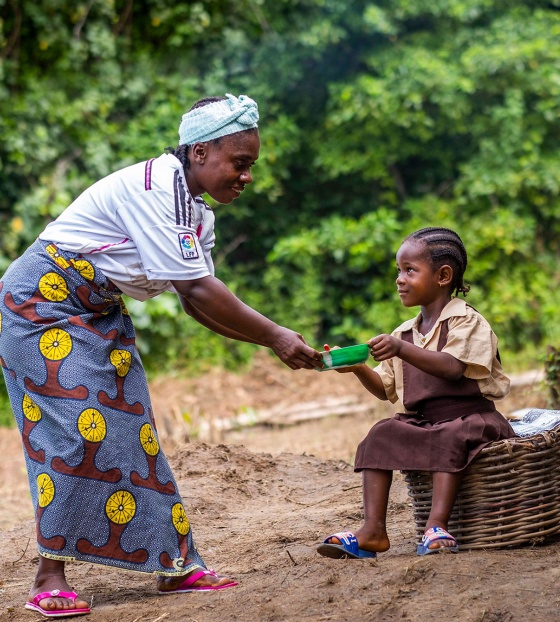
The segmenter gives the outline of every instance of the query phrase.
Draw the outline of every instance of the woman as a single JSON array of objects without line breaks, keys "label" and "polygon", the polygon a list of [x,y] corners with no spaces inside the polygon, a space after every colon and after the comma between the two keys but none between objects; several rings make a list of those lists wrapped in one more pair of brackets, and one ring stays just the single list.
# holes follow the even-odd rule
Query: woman
[{"label": "woman", "polygon": [[0,284],[0,357],[11,402],[22,435],[32,497],[36,511],[39,567],[26,607],[49,617],[90,613],[86,602],[71,591],[65,577],[65,562],[74,559],[156,574],[159,593],[224,589],[237,583],[207,570],[194,545],[191,529],[173,476],[158,443],[145,373],[135,346],[134,329],[120,294],[124,293],[141,301],[168,290],[176,292],[186,313],[211,330],[230,338],[267,346],[291,369],[321,367],[320,353],[309,347],[299,334],[278,325],[243,303],[215,276],[210,252],[214,244],[214,214],[200,196],[206,192],[219,203],[230,204],[252,180],[251,168],[259,156],[258,109],[253,99],[230,96],[200,100],[184,115],[179,130],[179,146],[164,155],[120,170],[92,185],[40,234],[39,239],[9,267]]}]

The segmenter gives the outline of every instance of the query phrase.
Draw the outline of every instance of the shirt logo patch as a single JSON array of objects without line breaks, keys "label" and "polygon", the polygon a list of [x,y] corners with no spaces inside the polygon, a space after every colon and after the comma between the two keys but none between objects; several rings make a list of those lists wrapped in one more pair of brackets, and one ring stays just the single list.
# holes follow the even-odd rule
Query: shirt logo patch
[{"label": "shirt logo patch", "polygon": [[198,258],[199,256],[194,234],[190,232],[178,233],[179,242],[182,255],[184,259],[191,259]]}]

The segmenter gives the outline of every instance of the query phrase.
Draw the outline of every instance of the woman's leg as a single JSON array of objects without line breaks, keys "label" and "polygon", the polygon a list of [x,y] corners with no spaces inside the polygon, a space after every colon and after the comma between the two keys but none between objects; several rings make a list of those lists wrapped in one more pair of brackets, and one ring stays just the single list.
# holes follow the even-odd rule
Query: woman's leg
[{"label": "woman's leg", "polygon": [[[63,591],[72,591],[65,578],[65,562],[46,558],[39,556],[39,567],[34,584],[29,595],[30,602],[38,594],[56,589]],[[86,608],[89,604],[78,597],[74,603],[67,599],[58,597],[49,597],[39,601],[39,605],[46,610],[55,610],[81,608]],[[191,573],[178,577],[157,577],[157,588],[163,591],[176,589]],[[209,575],[205,575],[195,582],[193,586],[206,586],[210,585],[219,586],[231,583],[232,579],[224,577]],[[199,570],[195,569],[193,573]]]},{"label": "woman's leg", "polygon": [[[200,568],[196,568],[191,572],[185,575],[174,577],[169,577],[159,576],[157,579],[157,589],[160,591],[173,591],[190,576],[195,573],[199,572]],[[221,576],[205,575],[193,583],[193,587],[208,586],[223,586],[234,581],[230,578]],[[187,558],[186,562],[187,564],[191,563]]]},{"label": "woman's leg", "polygon": [[[426,528],[437,527],[447,530],[450,516],[453,509],[458,492],[464,476],[464,471],[452,473],[446,472],[434,472],[432,475],[433,489],[431,510],[426,524]],[[429,544],[429,548],[433,549],[445,546],[454,546],[457,544],[450,540],[438,540]]]},{"label": "woman's leg", "polygon": [[[39,566],[34,583],[29,594],[30,602],[38,594],[55,590],[66,591],[72,591],[65,578],[65,562],[62,561],[49,559],[39,555]],[[58,597],[48,597],[39,601],[39,606],[46,610],[62,610],[88,607],[88,603],[78,598],[73,604],[69,599]]]},{"label": "woman's leg", "polygon": [[[392,471],[376,469],[364,469],[362,473],[363,491],[364,523],[354,534],[358,541],[359,548],[370,552],[385,552],[391,547],[386,530],[386,521],[390,487],[392,482]],[[329,543],[340,544],[339,538],[330,538]]]}]

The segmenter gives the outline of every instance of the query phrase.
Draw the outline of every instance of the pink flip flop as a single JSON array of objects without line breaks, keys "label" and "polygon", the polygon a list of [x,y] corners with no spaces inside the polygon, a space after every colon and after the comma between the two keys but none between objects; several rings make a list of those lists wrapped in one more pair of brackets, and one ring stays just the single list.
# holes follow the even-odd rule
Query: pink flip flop
[{"label": "pink flip flop", "polygon": [[77,593],[73,592],[67,592],[56,589],[53,590],[37,594],[32,601],[28,601],[25,605],[25,608],[39,613],[45,617],[53,618],[62,617],[66,617],[89,614],[91,612],[90,607],[70,609],[60,609],[48,610],[41,607],[39,603],[42,599],[49,598],[65,598],[70,600],[74,603],[77,597]]},{"label": "pink flip flop", "polygon": [[206,575],[217,577],[218,576],[213,570],[204,569],[189,576],[176,588],[172,590],[158,590],[159,594],[172,594],[176,593],[199,592],[215,591],[237,586],[239,582],[232,581],[223,585],[217,586],[218,585],[195,586],[193,584],[202,577]]}]

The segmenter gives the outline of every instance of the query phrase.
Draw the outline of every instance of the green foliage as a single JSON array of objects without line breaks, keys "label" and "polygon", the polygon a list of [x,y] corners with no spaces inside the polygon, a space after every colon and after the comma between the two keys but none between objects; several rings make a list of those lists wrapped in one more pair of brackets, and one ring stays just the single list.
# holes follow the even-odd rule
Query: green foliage
[{"label": "green foliage", "polygon": [[560,349],[550,346],[547,350],[544,364],[545,372],[545,383],[548,390],[548,406],[552,409],[560,409]]},{"label": "green foliage", "polygon": [[[301,331],[311,344],[355,342],[394,327],[412,312],[401,307],[394,286],[394,254],[401,240],[414,229],[430,225],[451,226],[463,236],[469,255],[468,280],[473,286],[468,300],[489,318],[506,352],[538,351],[558,342],[560,204],[560,16],[558,1],[410,0],[206,0],[184,3],[169,0],[99,1],[25,0],[0,4],[0,273],[83,188],[115,169],[158,154],[176,142],[180,117],[199,96],[246,92],[260,103],[262,148],[252,184],[237,203],[217,209],[216,274],[250,304],[277,321]],[[141,351],[150,370],[186,367],[194,372],[209,364],[244,365],[255,347],[224,340],[183,317],[171,295],[141,305],[130,301]]]},{"label": "green foliage", "polygon": [[15,419],[14,419],[6,388],[3,378],[0,378],[0,428],[5,427],[15,427]]},{"label": "green foliage", "polygon": [[[279,310],[279,321],[292,324],[305,334],[312,335],[317,343],[324,335],[331,339],[343,339],[344,345],[369,338],[378,327],[388,331],[395,315],[394,310],[387,316],[383,303],[388,297],[388,288],[381,285],[394,264],[394,255],[402,234],[400,226],[394,213],[382,209],[369,213],[357,220],[336,216],[325,219],[316,228],[279,241],[269,258],[270,266],[266,271],[264,284],[270,298]],[[380,306],[371,307],[375,300]]]}]

